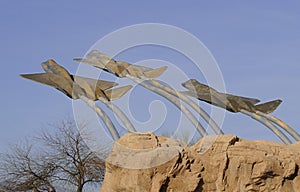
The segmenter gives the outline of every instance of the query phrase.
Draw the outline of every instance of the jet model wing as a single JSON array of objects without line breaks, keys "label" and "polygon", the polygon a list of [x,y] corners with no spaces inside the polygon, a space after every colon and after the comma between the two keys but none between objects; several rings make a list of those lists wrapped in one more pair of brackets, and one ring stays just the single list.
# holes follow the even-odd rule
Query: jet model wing
[{"label": "jet model wing", "polygon": [[75,82],[80,84],[80,82],[86,82],[91,85],[94,86],[98,86],[101,90],[105,90],[109,89],[118,85],[118,83],[109,81],[93,79],[91,78],[84,77],[71,75]]},{"label": "jet model wing", "polygon": [[129,85],[121,87],[108,90],[104,91],[105,94],[109,101],[110,101],[118,99],[127,93],[132,87],[132,85]]},{"label": "jet model wing", "polygon": [[154,78],[158,78],[160,76],[166,71],[167,67],[168,66],[165,66],[155,69],[148,70],[143,72],[145,77],[152,79]]},{"label": "jet model wing", "polygon": [[46,73],[28,74],[23,74],[19,76],[29,79],[55,88],[62,92],[72,99],[78,99],[81,94],[92,100],[99,100],[99,98],[104,98],[108,101],[114,100],[119,98],[123,96],[128,90],[133,87],[130,85],[114,89],[111,88],[118,85],[118,83],[108,81],[100,80],[84,77],[71,75],[65,68],[55,62],[55,61],[51,59],[42,63],[42,67]]},{"label": "jet model wing", "polygon": [[48,73],[52,73],[60,76],[70,80],[72,81],[74,79],[72,79],[70,74],[65,68],[58,64],[52,59],[50,59],[46,61],[41,64],[43,69],[44,69],[44,71]]},{"label": "jet model wing", "polygon": [[35,74],[21,74],[20,76],[27,79],[53,87],[64,93],[66,95],[71,98],[74,98],[73,91],[73,82],[65,78],[55,74],[51,73],[39,73]]}]

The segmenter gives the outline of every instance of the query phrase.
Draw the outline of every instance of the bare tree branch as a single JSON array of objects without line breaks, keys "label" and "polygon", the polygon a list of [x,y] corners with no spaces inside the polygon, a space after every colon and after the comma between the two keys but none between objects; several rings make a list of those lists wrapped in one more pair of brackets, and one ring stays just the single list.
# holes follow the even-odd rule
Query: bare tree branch
[{"label": "bare tree branch", "polygon": [[43,191],[56,192],[58,186],[66,186],[72,191],[82,192],[85,187],[100,184],[103,179],[105,170],[105,163],[99,158],[95,152],[91,151],[83,140],[82,136],[76,128],[75,121],[67,120],[56,125],[52,125],[51,128],[55,128],[55,132],[51,131],[44,131],[41,135],[36,138],[39,143],[29,143],[13,146],[10,151],[4,154],[1,154],[0,169],[0,191],[32,191],[41,192]]}]

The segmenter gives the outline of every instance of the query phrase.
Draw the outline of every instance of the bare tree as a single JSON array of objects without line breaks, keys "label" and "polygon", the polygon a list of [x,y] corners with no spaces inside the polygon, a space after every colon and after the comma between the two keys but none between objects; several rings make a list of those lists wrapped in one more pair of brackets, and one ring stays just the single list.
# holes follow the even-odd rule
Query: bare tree
[{"label": "bare tree", "polygon": [[[92,151],[87,146],[73,121],[68,120],[62,122],[57,125],[50,126],[56,128],[55,131],[44,131],[41,135],[36,138],[37,143],[28,143],[12,147],[9,153],[1,154],[0,171],[0,191],[30,191],[39,192],[46,191],[55,192],[62,188],[66,190],[80,192],[89,187],[98,185],[102,182],[105,170],[104,162]],[[40,147],[32,147],[37,145]]]},{"label": "bare tree", "polygon": [[0,177],[2,182],[1,181],[1,186],[2,190],[7,191],[49,191],[54,192],[56,191],[51,179],[54,173],[54,168],[53,164],[49,164],[41,158],[35,154],[34,155],[32,145],[26,144],[21,145],[17,145],[12,148],[11,153],[2,154],[1,161],[1,173]]}]

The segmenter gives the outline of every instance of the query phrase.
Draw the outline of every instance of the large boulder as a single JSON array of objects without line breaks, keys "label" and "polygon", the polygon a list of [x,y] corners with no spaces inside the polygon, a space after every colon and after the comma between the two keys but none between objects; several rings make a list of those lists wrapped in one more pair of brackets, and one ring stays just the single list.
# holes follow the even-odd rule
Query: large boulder
[{"label": "large boulder", "polygon": [[299,174],[300,156],[300,142],[289,145],[268,141],[252,141],[238,138],[237,136],[231,135],[208,136],[201,139],[193,146],[184,146],[180,143],[166,137],[157,136],[152,133],[128,133],[118,140],[115,144],[110,155],[107,160],[105,178],[100,192],[118,192],[122,191],[135,192],[155,192],[224,191],[228,192],[249,191],[259,191],[296,192],[300,191],[300,178]]}]

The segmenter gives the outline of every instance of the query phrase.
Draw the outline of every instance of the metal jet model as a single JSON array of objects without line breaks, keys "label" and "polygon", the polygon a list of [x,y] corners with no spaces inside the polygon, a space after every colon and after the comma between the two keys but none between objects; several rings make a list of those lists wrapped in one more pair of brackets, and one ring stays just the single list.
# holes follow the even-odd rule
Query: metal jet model
[{"label": "metal jet model", "polygon": [[140,78],[145,77],[150,79],[159,77],[167,68],[167,66],[165,66],[155,69],[147,67],[136,65],[130,64],[126,62],[121,61],[117,61],[113,59],[107,55],[96,50],[92,50],[84,59],[80,58],[74,59],[76,61],[86,63],[103,70],[114,74],[118,77],[124,77],[128,75],[132,76],[133,77]]},{"label": "metal jet model", "polygon": [[261,100],[245,97],[228,94],[218,92],[218,91],[206,85],[202,84],[195,79],[191,79],[181,84],[190,91],[182,92],[185,94],[206,102],[223,108],[229,111],[234,112],[240,112],[246,115],[251,117],[259,122],[263,124],[267,127],[275,134],[285,143],[288,144],[292,143],[286,134],[285,134],[277,127],[272,123],[274,123],[283,129],[293,137],[296,141],[300,141],[300,136],[295,130],[285,123],[276,117],[269,114],[275,110],[279,106],[282,101],[280,99],[260,104],[256,104]]},{"label": "metal jet model", "polygon": [[96,50],[94,50],[87,54],[86,58],[82,59],[73,59],[76,61],[85,63],[101,69],[108,72],[113,74],[121,78],[126,77],[130,79],[136,83],[153,92],[154,92],[170,101],[172,103],[180,110],[181,110],[197,129],[202,136],[207,135],[205,129],[194,115],[185,106],[180,103],[179,99],[183,100],[187,104],[199,114],[211,127],[217,134],[223,134],[222,130],[218,126],[209,116],[209,115],[194,102],[185,95],[159,82],[154,79],[160,76],[168,67],[165,66],[155,69],[137,65],[133,65],[126,62],[121,61],[117,61],[105,54],[101,53]]},{"label": "metal jet model", "polygon": [[241,110],[245,110],[253,113],[258,111],[267,114],[272,112],[280,105],[282,101],[278,99],[276,100],[260,104],[256,104],[260,102],[260,100],[252,98],[243,97],[229,94],[221,93],[214,89],[208,86],[201,83],[194,79],[191,79],[181,84],[190,91],[188,91],[183,92],[183,93],[190,96],[194,97],[198,99],[214,105],[217,106],[224,108],[229,111],[234,112],[241,112]]},{"label": "metal jet model", "polygon": [[123,112],[116,106],[109,102],[110,101],[120,98],[133,87],[130,85],[113,89],[109,89],[119,84],[112,82],[106,81],[93,79],[71,75],[66,69],[58,64],[53,60],[49,60],[42,63],[42,67],[46,73],[29,74],[25,74],[19,75],[25,78],[53,87],[62,92],[70,98],[73,99],[81,99],[93,109],[99,116],[103,121],[109,130],[110,133],[114,140],[118,140],[119,135],[116,129],[111,120],[108,116],[99,106],[95,105],[94,101],[100,100],[118,116],[125,126],[129,131],[135,131],[134,127]]},{"label": "metal jet model", "polygon": [[[117,61],[105,54],[93,50],[83,59],[75,59],[73,60],[83,62],[111,73],[119,77],[126,77],[147,89],[165,98],[175,105],[178,109],[182,111],[185,115],[195,127],[200,135],[204,136],[208,134],[202,124],[184,104],[188,105],[206,121],[216,134],[223,134],[222,130],[206,112],[195,102],[187,96],[190,96],[235,113],[240,112],[245,115],[249,116],[263,124],[278,136],[283,142],[288,144],[292,143],[289,137],[276,126],[279,126],[292,136],[296,141],[300,141],[300,135],[294,129],[278,118],[270,114],[280,105],[282,101],[278,99],[276,100],[260,104],[258,99],[245,97],[222,93],[206,85],[200,83],[194,79],[189,80],[181,84],[189,91],[180,92],[154,79],[160,76],[168,68],[165,66],[155,69],[131,64],[121,61]],[[72,99],[80,99],[90,106],[104,122],[114,140],[119,139],[119,134],[108,115],[96,103],[97,100],[103,102],[122,122],[124,126],[128,131],[135,132],[136,130],[126,115],[116,106],[111,101],[117,99],[123,96],[132,86],[130,85],[118,88],[112,88],[118,85],[117,83],[83,77],[72,75],[63,67],[58,64],[52,59],[42,63],[45,73],[27,74],[22,74],[21,76],[28,79],[56,88]],[[180,103],[182,100],[185,104]]]},{"label": "metal jet model", "polygon": [[95,101],[101,98],[105,98],[106,100],[111,101],[119,98],[123,96],[128,90],[133,87],[130,85],[113,89],[109,89],[119,84],[107,81],[99,80],[77,76],[72,75],[64,68],[58,64],[53,60],[49,60],[41,64],[46,73],[26,74],[21,74],[20,76],[43,84],[51,86],[57,89],[62,92],[70,98],[75,99],[79,99],[81,95],[85,96],[89,99]]}]

